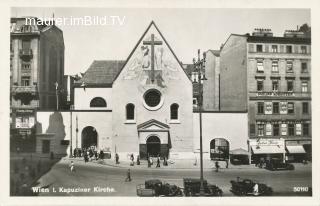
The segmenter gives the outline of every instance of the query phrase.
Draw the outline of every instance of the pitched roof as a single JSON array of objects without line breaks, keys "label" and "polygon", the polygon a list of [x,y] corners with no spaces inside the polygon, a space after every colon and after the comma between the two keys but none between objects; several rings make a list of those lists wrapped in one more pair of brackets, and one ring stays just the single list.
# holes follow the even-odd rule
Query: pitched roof
[{"label": "pitched roof", "polygon": [[212,54],[218,57],[220,56],[220,50],[209,50]]},{"label": "pitched roof", "polygon": [[122,68],[125,62],[126,61],[120,60],[94,60],[93,62],[88,69],[84,74],[82,78],[76,82],[76,84],[80,84],[84,83],[87,86],[111,86],[116,77]]}]

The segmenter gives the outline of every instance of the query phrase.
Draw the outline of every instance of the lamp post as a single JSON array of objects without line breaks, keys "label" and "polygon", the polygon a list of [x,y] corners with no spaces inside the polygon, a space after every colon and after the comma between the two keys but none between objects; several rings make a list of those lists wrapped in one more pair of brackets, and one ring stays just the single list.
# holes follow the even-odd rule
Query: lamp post
[{"label": "lamp post", "polygon": [[55,82],[55,86],[56,100],[56,109],[58,112],[59,108],[59,101],[58,86],[59,86],[58,82]]},{"label": "lamp post", "polygon": [[[204,190],[203,179],[203,155],[202,136],[202,116],[203,96],[203,91],[201,81],[203,80],[207,80],[204,73],[206,58],[206,53],[203,53],[203,59],[200,59],[200,49],[198,49],[198,59],[193,59],[194,69],[198,74],[198,84],[199,88],[198,101],[199,119],[200,135],[200,196],[203,196],[205,192]],[[202,75],[201,75],[203,72],[203,78]]]},{"label": "lamp post", "polygon": [[76,147],[78,150],[78,116],[76,116]]}]

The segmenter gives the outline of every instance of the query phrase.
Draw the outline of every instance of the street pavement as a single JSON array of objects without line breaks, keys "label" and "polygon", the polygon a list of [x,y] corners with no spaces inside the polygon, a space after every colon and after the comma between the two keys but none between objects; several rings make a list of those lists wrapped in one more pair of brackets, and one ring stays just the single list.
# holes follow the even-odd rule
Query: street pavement
[{"label": "street pavement", "polygon": [[[69,165],[71,160],[66,158],[60,161],[47,173],[40,178],[34,188],[35,191],[38,187],[45,188],[38,194],[41,196],[136,196],[136,185],[143,184],[146,179],[159,179],[163,181],[183,187],[183,183],[182,179],[186,177],[199,178],[200,172],[198,168],[187,167],[169,168],[164,167],[158,168],[147,168],[145,162],[142,162],[142,165],[131,167],[126,163],[119,165],[109,165],[102,162],[91,162],[85,163],[79,159],[73,159],[76,171],[71,173]],[[205,167],[204,173],[204,177],[209,183],[218,185],[223,191],[223,196],[234,196],[229,190],[231,186],[230,181],[237,177],[253,179],[266,184],[272,187],[274,192],[273,196],[305,196],[309,194],[305,192],[295,192],[294,187],[312,187],[311,168],[311,162],[307,165],[295,164],[296,169],[292,171],[271,171],[250,166],[234,167],[231,165],[228,169],[222,168],[218,173],[211,169],[212,165]],[[132,180],[131,182],[125,182],[128,168],[130,168]],[[176,162],[175,164],[180,165]]]}]

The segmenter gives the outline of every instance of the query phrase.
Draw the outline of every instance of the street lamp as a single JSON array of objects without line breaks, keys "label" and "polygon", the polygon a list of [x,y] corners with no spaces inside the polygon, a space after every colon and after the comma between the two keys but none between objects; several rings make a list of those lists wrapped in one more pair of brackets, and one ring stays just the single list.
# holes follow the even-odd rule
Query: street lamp
[{"label": "street lamp", "polygon": [[[199,88],[198,101],[199,119],[200,131],[200,196],[203,196],[205,192],[204,190],[203,177],[203,156],[202,137],[202,116],[203,96],[203,91],[201,81],[203,80],[207,80],[205,76],[205,72],[206,53],[203,53],[203,59],[200,59],[200,49],[198,49],[198,59],[196,60],[195,58],[193,59],[194,69],[198,74],[198,84]],[[201,75],[203,72],[203,76]]]}]

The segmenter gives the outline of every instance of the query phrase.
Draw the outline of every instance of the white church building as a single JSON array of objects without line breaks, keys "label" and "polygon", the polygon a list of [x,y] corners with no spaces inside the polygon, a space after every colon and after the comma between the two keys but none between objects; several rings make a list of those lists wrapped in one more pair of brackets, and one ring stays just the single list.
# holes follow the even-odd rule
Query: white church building
[{"label": "white church building", "polygon": [[[117,153],[122,157],[126,157],[131,154],[138,155],[143,159],[148,155],[166,157],[174,159],[194,159],[199,153],[199,113],[193,110],[193,90],[192,82],[187,75],[178,58],[153,21],[151,23],[138,41],[126,61],[94,61],[81,79],[74,85],[74,108],[69,111],[37,111],[37,153],[52,153],[56,155],[65,156],[69,154],[71,148],[86,148],[93,145],[102,150],[113,155]],[[204,111],[202,116],[203,128],[203,144],[204,158],[209,159],[220,153],[226,153],[229,157],[229,151],[238,150],[248,151],[248,113],[234,112],[208,112]]]}]

